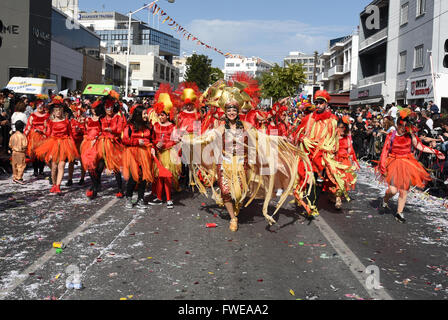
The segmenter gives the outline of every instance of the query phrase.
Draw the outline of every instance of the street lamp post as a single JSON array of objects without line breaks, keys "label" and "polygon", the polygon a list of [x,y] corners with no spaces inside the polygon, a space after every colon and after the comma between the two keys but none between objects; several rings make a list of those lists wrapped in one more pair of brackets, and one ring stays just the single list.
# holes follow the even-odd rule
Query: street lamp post
[{"label": "street lamp post", "polygon": [[[129,83],[129,70],[130,66],[129,61],[130,50],[131,42],[131,33],[132,15],[137,13],[142,10],[153,6],[156,2],[161,1],[159,0],[155,0],[149,4],[144,6],[137,10],[129,13],[128,37],[127,53],[126,74],[126,83],[125,94],[125,98],[128,99]],[[166,0],[170,3],[174,3],[176,1],[174,0]]]}]

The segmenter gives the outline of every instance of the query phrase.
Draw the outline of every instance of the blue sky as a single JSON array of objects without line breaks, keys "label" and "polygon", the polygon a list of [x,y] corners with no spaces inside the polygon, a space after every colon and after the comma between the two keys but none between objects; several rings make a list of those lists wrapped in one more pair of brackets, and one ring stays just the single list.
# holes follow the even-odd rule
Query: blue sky
[{"label": "blue sky", "polygon": [[[161,0],[157,4],[181,25],[202,41],[223,51],[246,56],[258,56],[268,61],[281,64],[284,57],[288,55],[290,51],[301,51],[309,54],[316,50],[323,53],[327,48],[329,39],[351,34],[356,28],[359,22],[359,14],[372,0],[345,0],[341,1],[329,0],[278,0],[274,1],[256,0],[177,0],[172,4],[165,0]],[[97,1],[87,0],[79,0],[80,10],[89,11],[116,11],[124,14],[130,11],[134,11],[152,1],[126,0],[101,0]],[[213,65],[220,68],[224,66],[224,57],[191,41],[181,40],[181,53],[190,54],[194,52],[207,55],[213,59]],[[173,35],[178,38],[183,38],[165,24],[160,24],[160,30]],[[148,10],[136,15],[142,20],[148,21]]]}]

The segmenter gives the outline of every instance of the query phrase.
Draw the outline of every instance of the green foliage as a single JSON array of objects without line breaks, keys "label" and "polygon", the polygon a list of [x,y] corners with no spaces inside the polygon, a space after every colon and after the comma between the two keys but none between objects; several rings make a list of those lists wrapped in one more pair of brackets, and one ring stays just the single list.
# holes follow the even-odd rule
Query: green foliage
[{"label": "green foliage", "polygon": [[224,74],[221,69],[217,68],[211,68],[210,83],[209,83],[210,85],[216,83],[218,80],[223,79],[224,79]]},{"label": "green foliage", "polygon": [[187,58],[186,67],[186,71],[185,78],[187,82],[195,82],[198,86],[201,91],[203,91],[209,86],[212,72],[212,66],[211,68],[212,61],[209,57],[205,55],[201,55],[193,54],[192,56]]},{"label": "green foliage", "polygon": [[294,96],[298,93],[298,89],[300,85],[306,83],[306,77],[303,71],[302,65],[296,64],[289,64],[285,67],[281,67],[277,64],[275,64],[270,73],[266,73],[262,75],[261,81],[261,85],[262,97],[266,99],[272,97],[275,102],[283,98]]}]

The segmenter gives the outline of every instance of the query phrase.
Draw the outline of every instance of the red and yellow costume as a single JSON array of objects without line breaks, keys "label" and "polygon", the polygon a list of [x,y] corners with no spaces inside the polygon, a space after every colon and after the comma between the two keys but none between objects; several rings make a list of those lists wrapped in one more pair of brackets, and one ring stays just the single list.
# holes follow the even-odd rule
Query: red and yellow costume
[{"label": "red and yellow costume", "polygon": [[323,190],[325,192],[330,192],[338,197],[345,196],[348,201],[351,201],[348,195],[348,191],[351,191],[355,189],[357,178],[357,174],[354,172],[359,169],[359,164],[357,160],[356,155],[354,151],[352,139],[351,135],[340,137],[339,142],[339,147],[338,151],[335,156],[335,160],[348,168],[344,170],[338,169],[341,176],[344,182],[344,188],[340,189],[333,183],[328,179],[325,180]]},{"label": "red and yellow costume", "polygon": [[[151,152],[152,146],[151,139],[152,133],[150,129],[146,128],[137,132],[132,124],[128,124],[124,130],[122,141],[125,147],[125,149],[122,157],[123,175],[125,180],[129,180],[131,175],[134,181],[140,181],[139,176],[143,180],[149,182],[154,182],[152,155]],[[140,140],[144,140],[144,146],[140,146]]]},{"label": "red and yellow costume", "polygon": [[[325,169],[326,177],[340,190],[345,190],[345,184],[342,172],[348,168],[335,160],[335,155],[339,149],[339,136],[337,130],[337,117],[333,115],[330,111],[325,111],[321,113],[315,111],[304,118],[301,123],[293,134],[293,139],[296,145],[303,151],[307,153],[312,164],[313,170],[318,177]],[[317,203],[310,203],[318,201],[317,199],[309,200],[307,205],[303,204],[309,215],[313,212],[313,215],[318,216]],[[325,91],[318,91],[316,94],[316,99],[322,99],[329,102],[330,98],[329,94]],[[297,188],[295,193],[297,200],[301,201],[303,195],[299,193]],[[303,170],[299,163],[299,173]]]},{"label": "red and yellow costume", "polygon": [[181,167],[180,160],[173,161],[172,157],[177,158],[178,154],[175,150],[171,149],[176,145],[176,141],[172,141],[172,135],[176,128],[174,124],[164,126],[159,123],[155,123],[153,130],[153,144],[156,146],[159,142],[163,144],[162,148],[158,148],[157,157],[162,165],[171,172],[172,176],[171,178],[157,178],[156,187],[157,198],[161,200],[163,190],[165,190],[168,202],[171,198],[171,187],[179,191],[179,176],[181,172]]},{"label": "red and yellow costume", "polygon": [[71,125],[69,120],[67,119],[57,122],[50,120],[47,121],[45,135],[49,138],[34,151],[39,159],[48,163],[53,162],[57,163],[62,162],[72,162],[76,159],[80,158],[77,148],[73,139]]}]

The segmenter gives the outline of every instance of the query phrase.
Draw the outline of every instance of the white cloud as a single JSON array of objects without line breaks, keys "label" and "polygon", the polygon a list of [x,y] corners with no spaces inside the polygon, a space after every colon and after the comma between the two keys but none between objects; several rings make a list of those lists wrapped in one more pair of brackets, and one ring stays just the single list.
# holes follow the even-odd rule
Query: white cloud
[{"label": "white cloud", "polygon": [[[354,28],[350,26],[314,26],[308,25],[299,21],[289,20],[250,20],[242,21],[222,20],[218,19],[212,20],[193,20],[187,28],[191,34],[197,37],[203,42],[215,47],[223,51],[248,56],[259,56],[269,61],[281,63],[284,57],[288,55],[290,51],[301,51],[307,53],[312,53],[316,50],[321,52],[327,49],[328,44],[328,40],[350,34]],[[208,54],[214,58],[219,56],[210,50],[203,50],[193,42],[182,40],[182,49],[189,51],[196,50],[201,53]]]}]

